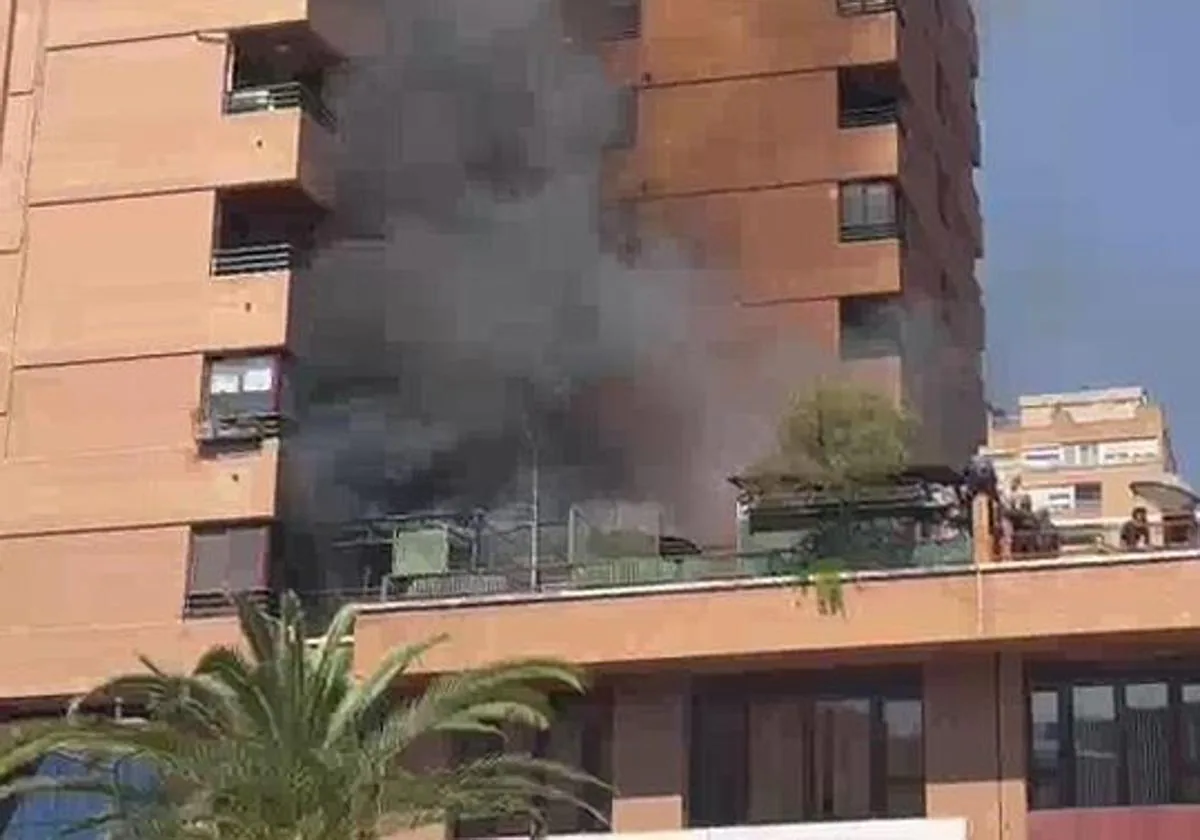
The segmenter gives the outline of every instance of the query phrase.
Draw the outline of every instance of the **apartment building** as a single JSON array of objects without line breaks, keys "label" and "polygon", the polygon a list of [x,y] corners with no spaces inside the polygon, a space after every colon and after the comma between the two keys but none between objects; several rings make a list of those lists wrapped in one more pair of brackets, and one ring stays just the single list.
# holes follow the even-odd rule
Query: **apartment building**
[{"label": "apartment building", "polygon": [[905,399],[922,422],[921,460],[962,464],[985,436],[981,362],[985,326],[974,261],[982,255],[981,220],[973,176],[980,159],[980,127],[973,89],[980,57],[968,2],[896,2],[892,0],[845,0],[730,4],[713,0],[681,4],[643,0],[636,33],[607,47],[614,74],[638,99],[638,137],[623,160],[615,190],[621,199],[635,203],[639,222],[685,243],[707,265],[732,268],[738,275],[744,328],[767,341],[804,339],[814,366],[833,360],[838,370]]},{"label": "apartment building", "polygon": [[[204,647],[234,637],[221,597],[226,587],[269,595],[286,560],[273,544],[290,420],[286,357],[313,307],[300,278],[307,249],[334,202],[331,172],[337,117],[323,100],[323,78],[347,58],[375,49],[370,4],[337,0],[160,0],[2,0],[0,42],[4,43],[0,237],[0,717],[33,715],[145,656],[184,666]],[[1034,803],[1067,806],[1187,800],[1190,778],[1181,770],[1151,794],[1129,784],[1129,744],[1111,733],[1133,700],[1094,720],[1102,761],[1063,734],[1086,716],[1049,662],[1070,656],[1119,658],[1122,647],[1191,628],[1187,557],[1145,555],[1092,568],[989,565],[964,556],[952,573],[867,575],[846,590],[846,611],[829,617],[779,576],[752,570],[730,582],[729,563],[677,585],[635,563],[621,591],[562,582],[552,595],[514,587],[421,602],[375,591],[355,644],[361,662],[375,662],[386,646],[448,629],[453,639],[423,666],[432,672],[525,653],[560,655],[596,669],[598,689],[565,717],[553,749],[615,780],[611,831],[741,831],[772,822],[801,837],[1023,838],[1063,827],[1029,812],[1030,791],[1059,785]],[[614,155],[614,197],[713,263],[737,268],[746,327],[757,337],[803,333],[820,352],[911,403],[924,420],[926,452],[952,462],[973,452],[984,431],[979,361],[984,321],[973,266],[982,242],[972,171],[980,156],[972,87],[979,56],[966,0],[772,0],[735,6],[716,0],[612,0],[603,49],[616,82],[629,88],[636,130]],[[1175,727],[1188,725],[1192,684],[1178,668],[1162,685]],[[47,823],[16,813],[5,836],[39,837]],[[1032,678],[1038,681],[1036,742],[1026,738]],[[1044,692],[1057,692],[1060,719],[1046,717]],[[557,833],[591,830],[571,815]],[[1080,794],[1064,780],[1099,777]]]},{"label": "apartment building", "polygon": [[[1177,468],[1164,407],[1152,402],[1144,388],[1128,387],[1020,397],[1015,415],[993,415],[989,422],[987,445],[979,450],[994,463],[1002,484],[1009,487],[1017,479],[1036,509],[1046,509],[1074,543],[1088,543],[1100,539],[1115,544],[1117,532],[1135,506],[1146,506],[1153,520],[1162,521],[1161,494],[1138,495],[1139,483],[1159,484],[1165,480],[1176,481]],[[1167,507],[1168,518],[1182,512],[1176,507]]]}]

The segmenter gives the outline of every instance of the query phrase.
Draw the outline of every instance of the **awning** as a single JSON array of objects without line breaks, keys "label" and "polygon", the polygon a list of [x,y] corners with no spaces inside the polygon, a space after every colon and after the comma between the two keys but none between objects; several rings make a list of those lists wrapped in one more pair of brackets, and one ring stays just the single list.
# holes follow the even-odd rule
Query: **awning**
[{"label": "awning", "polygon": [[1132,493],[1158,508],[1164,514],[1192,513],[1200,503],[1200,495],[1177,475],[1164,474],[1161,478],[1131,482],[1130,487]]}]

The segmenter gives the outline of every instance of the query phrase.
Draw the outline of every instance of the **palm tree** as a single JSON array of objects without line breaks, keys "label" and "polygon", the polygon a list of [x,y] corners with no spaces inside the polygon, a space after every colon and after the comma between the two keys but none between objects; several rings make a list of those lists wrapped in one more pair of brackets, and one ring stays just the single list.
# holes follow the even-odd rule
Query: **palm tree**
[{"label": "palm tree", "polygon": [[[353,607],[342,608],[318,643],[307,643],[300,600],[288,593],[275,619],[245,597],[235,597],[245,650],[216,646],[203,655],[191,674],[171,674],[144,659],[145,673],[114,678],[74,703],[65,721],[25,740],[0,761],[0,774],[55,752],[83,757],[90,770],[81,780],[23,779],[0,788],[0,799],[48,790],[105,791],[108,808],[92,822],[120,838],[255,840],[374,840],[394,831],[454,819],[523,815],[538,823],[547,801],[568,801],[600,817],[576,791],[602,782],[572,768],[532,756],[503,753],[433,769],[414,767],[409,759],[424,745],[460,736],[502,737],[514,727],[549,728],[553,694],[584,691],[584,679],[575,668],[556,660],[519,659],[433,680],[413,699],[397,699],[396,685],[419,658],[442,639],[396,648],[364,680],[354,680],[349,639],[356,619]],[[114,703],[138,704],[146,718],[120,721],[84,710]]]}]

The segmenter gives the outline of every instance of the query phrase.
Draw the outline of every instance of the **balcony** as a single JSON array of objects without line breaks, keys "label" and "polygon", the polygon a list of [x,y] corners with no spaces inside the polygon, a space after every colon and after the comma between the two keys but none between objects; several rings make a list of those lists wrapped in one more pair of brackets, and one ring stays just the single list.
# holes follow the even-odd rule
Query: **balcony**
[{"label": "balcony", "polygon": [[291,272],[306,265],[315,237],[315,232],[323,217],[323,211],[301,190],[284,187],[228,191],[219,195],[217,207],[216,236],[211,258],[210,274],[215,277],[231,277],[241,275],[265,275]]},{"label": "balcony", "polygon": [[838,69],[838,124],[840,129],[852,129],[895,124],[899,120],[901,85],[898,65],[894,63],[877,65],[845,67]]}]

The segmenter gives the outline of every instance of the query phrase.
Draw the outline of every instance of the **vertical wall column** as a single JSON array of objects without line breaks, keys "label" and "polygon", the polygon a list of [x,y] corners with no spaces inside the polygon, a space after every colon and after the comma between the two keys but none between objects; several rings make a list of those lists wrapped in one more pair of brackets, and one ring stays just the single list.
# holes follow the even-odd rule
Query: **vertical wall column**
[{"label": "vertical wall column", "polygon": [[[414,772],[428,771],[444,768],[452,761],[450,738],[440,738],[435,740],[428,740],[417,743],[416,748],[407,755],[405,763]],[[383,840],[447,840],[451,835],[450,824],[438,822],[415,828],[399,830],[386,836]]]},{"label": "vertical wall column", "polygon": [[973,656],[947,657],[926,665],[924,675],[926,787],[927,815],[932,818],[967,818],[971,840],[1025,840],[1027,811],[1025,785],[1024,689],[1021,658],[1015,654],[982,654]]},{"label": "vertical wall column", "polygon": [[674,830],[686,827],[686,798],[688,775],[688,759],[690,688],[686,678],[655,678],[647,677],[618,687],[615,693],[613,739],[613,783],[616,789],[613,803],[612,830],[616,832]]}]

